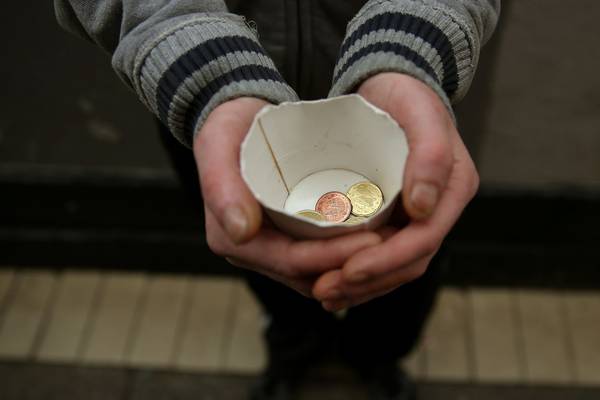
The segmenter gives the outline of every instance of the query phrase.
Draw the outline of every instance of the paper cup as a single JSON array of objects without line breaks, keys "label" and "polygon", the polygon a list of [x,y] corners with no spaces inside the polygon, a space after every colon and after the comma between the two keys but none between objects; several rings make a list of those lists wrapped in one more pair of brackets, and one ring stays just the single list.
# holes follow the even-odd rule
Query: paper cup
[{"label": "paper cup", "polygon": [[[372,105],[357,94],[319,101],[288,103],[266,107],[257,114],[249,132],[241,146],[240,163],[242,176],[253,194],[279,229],[298,238],[326,238],[366,229],[373,230],[385,224],[392,212],[402,187],[405,163],[408,153],[408,146],[404,132],[388,114]],[[350,186],[361,181],[369,181],[377,185],[383,191],[384,203],[378,212],[364,222],[356,225],[337,224],[312,220],[296,215],[299,210],[314,209],[317,200],[324,194],[331,191],[346,193]]]}]

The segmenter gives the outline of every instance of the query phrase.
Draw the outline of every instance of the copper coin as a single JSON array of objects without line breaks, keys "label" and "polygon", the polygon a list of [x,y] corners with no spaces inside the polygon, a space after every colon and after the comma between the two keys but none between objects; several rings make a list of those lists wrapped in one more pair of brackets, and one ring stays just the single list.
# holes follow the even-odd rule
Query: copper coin
[{"label": "copper coin", "polygon": [[352,207],[349,198],[342,193],[338,192],[328,192],[322,196],[316,203],[315,210],[322,214],[328,222],[339,223],[344,222],[350,216]]}]

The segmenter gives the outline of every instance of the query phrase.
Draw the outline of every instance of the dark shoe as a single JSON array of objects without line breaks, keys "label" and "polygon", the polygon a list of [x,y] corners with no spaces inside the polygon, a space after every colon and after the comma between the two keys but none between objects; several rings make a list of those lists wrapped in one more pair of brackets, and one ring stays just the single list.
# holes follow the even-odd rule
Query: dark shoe
[{"label": "dark shoe", "polygon": [[383,366],[379,366],[372,369],[366,374],[363,375],[368,388],[370,400],[417,400],[417,395],[416,386],[413,380],[403,371],[394,364]]},{"label": "dark shoe", "polygon": [[297,383],[289,379],[275,376],[267,371],[260,379],[250,392],[249,400],[292,400]]}]

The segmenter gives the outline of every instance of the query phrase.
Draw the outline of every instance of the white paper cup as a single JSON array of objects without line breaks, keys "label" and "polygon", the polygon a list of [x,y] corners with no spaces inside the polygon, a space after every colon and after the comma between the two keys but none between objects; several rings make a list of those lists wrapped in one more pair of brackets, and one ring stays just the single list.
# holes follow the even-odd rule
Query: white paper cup
[{"label": "white paper cup", "polygon": [[[243,179],[276,226],[283,231],[299,238],[326,238],[366,229],[372,230],[384,225],[389,218],[402,188],[404,170],[408,149],[405,133],[388,114],[372,105],[358,95],[349,95],[320,101],[288,103],[266,107],[257,114],[248,134],[241,146],[240,163]],[[324,194],[331,191],[346,192],[352,184],[368,180],[377,185],[383,191],[384,203],[378,212],[364,222],[356,225],[337,224],[312,220],[296,215],[299,210],[314,209],[317,200]]]}]

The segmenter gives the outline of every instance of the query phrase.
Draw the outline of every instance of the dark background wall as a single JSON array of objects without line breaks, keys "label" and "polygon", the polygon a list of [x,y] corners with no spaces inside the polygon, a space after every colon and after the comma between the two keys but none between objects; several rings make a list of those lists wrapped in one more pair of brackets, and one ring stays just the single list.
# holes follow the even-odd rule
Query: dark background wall
[{"label": "dark background wall", "polygon": [[3,80],[3,93],[0,99],[0,166],[17,165],[37,166],[48,165],[82,168],[93,167],[122,168],[144,168],[165,169],[166,160],[159,146],[153,122],[150,115],[112,71],[109,57],[94,46],[63,31],[55,21],[52,1],[37,2],[9,2],[3,5],[2,15],[5,21],[0,28],[4,54],[0,69]]},{"label": "dark background wall", "polygon": [[499,34],[484,56],[484,68],[477,85],[488,85],[487,98],[471,97],[466,105],[474,105],[471,110],[463,108],[463,117],[466,121],[482,112],[486,117],[480,127],[481,143],[476,154],[484,184],[535,189],[543,189],[570,186],[596,190],[600,188],[600,49],[598,42],[600,30],[597,20],[600,10],[600,3],[593,0],[576,0],[569,2],[557,0],[521,0],[505,2]]}]

